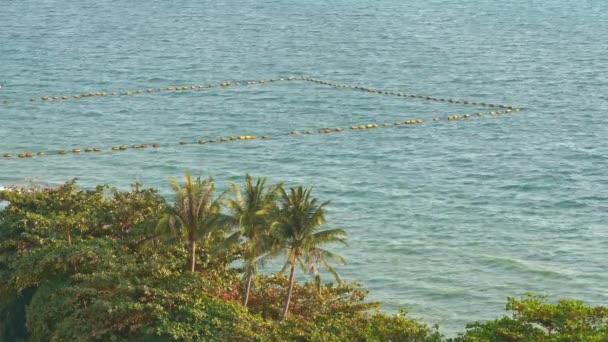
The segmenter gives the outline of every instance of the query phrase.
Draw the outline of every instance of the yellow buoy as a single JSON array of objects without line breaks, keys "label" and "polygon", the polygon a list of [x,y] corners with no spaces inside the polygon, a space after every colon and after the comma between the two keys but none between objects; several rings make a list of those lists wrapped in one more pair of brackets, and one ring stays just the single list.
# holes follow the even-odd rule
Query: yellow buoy
[{"label": "yellow buoy", "polygon": [[366,125],[359,125],[359,129],[366,129]]},{"label": "yellow buoy", "polygon": [[132,148],[137,148],[135,149],[141,148],[141,145],[139,144],[136,144],[132,145]]},{"label": "yellow buoy", "polygon": [[160,144],[156,143],[155,143],[151,145],[155,148],[161,147],[160,146]]},{"label": "yellow buoy", "polygon": [[238,137],[236,136],[231,136],[230,139],[231,140],[233,141],[238,139]]},{"label": "yellow buoy", "polygon": [[435,117],[434,119],[433,117],[433,121],[440,121],[440,118]]},{"label": "yellow buoy", "polygon": [[12,156],[12,154],[8,153],[2,155],[4,156],[2,157],[7,158],[11,158]]},{"label": "yellow buoy", "polygon": [[344,131],[344,128],[340,127],[338,127],[334,130],[338,132]]},{"label": "yellow buoy", "polygon": [[188,142],[186,141],[180,141],[179,144],[182,145],[188,144]]},{"label": "yellow buoy", "polygon": [[86,147],[85,152],[93,152],[93,149],[91,148],[87,148]]},{"label": "yellow buoy", "polygon": [[205,144],[206,142],[206,141],[201,139],[201,140],[198,141],[199,144]]},{"label": "yellow buoy", "polygon": [[99,148],[93,148],[93,151],[96,152],[101,152],[101,149]]},{"label": "yellow buoy", "polygon": [[245,140],[248,139],[247,136],[239,136],[240,141],[241,140]]},{"label": "yellow buoy", "polygon": [[114,151],[116,151],[120,149],[120,146],[113,146],[111,149]]},{"label": "yellow buoy", "polygon": [[353,129],[358,129],[358,126],[354,126],[354,125],[349,128]]},{"label": "yellow buoy", "polygon": [[291,134],[295,134],[293,135],[298,134],[299,134],[299,132],[294,130],[295,131],[291,131]]},{"label": "yellow buoy", "polygon": [[120,150],[124,150],[123,151],[128,149],[129,148],[125,145],[123,145],[119,147]]},{"label": "yellow buoy", "polygon": [[147,148],[150,146],[147,144],[143,144],[142,143],[141,148]]},{"label": "yellow buoy", "polygon": [[59,153],[57,154],[63,155],[67,154],[67,151],[65,150],[61,150],[57,152]]},{"label": "yellow buoy", "polygon": [[75,153],[79,153],[82,151],[79,149],[73,149],[72,152]]},{"label": "yellow buoy", "polygon": [[25,158],[26,156],[26,154],[25,153],[22,153],[18,154],[18,157],[21,158]]},{"label": "yellow buoy", "polygon": [[66,100],[69,99],[69,96],[62,96],[62,99]]},{"label": "yellow buoy", "polygon": [[211,139],[207,142],[212,143],[214,143],[218,140],[215,139]]},{"label": "yellow buoy", "polygon": [[222,142],[230,141],[229,140],[229,139],[225,137],[223,137],[219,140]]},{"label": "yellow buoy", "polygon": [[269,135],[264,135],[263,134],[262,139],[269,139]]},{"label": "yellow buoy", "polygon": [[44,156],[45,154],[45,152],[37,152],[37,155],[40,156]]}]

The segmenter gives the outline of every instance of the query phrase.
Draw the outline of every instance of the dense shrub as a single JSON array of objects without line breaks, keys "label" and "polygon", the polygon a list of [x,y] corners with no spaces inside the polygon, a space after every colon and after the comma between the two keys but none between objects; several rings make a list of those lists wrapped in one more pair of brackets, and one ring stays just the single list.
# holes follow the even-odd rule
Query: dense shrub
[{"label": "dense shrub", "polygon": [[549,341],[553,342],[586,341],[593,342],[608,341],[608,308],[600,306],[592,307],[578,300],[568,299],[562,299],[555,303],[549,303],[546,296],[540,296],[529,294],[520,299],[508,298],[506,309],[513,312],[512,317],[506,316],[500,319],[484,322],[478,322],[468,325],[466,334],[454,340],[471,342],[484,341]]}]

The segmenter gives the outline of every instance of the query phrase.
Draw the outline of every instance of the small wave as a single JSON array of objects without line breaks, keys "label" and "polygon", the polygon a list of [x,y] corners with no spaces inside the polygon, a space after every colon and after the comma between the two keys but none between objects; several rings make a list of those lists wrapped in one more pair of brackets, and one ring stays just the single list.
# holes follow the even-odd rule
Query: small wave
[{"label": "small wave", "polygon": [[549,268],[549,267],[532,263],[528,261],[507,257],[491,255],[482,255],[483,263],[485,265],[497,267],[512,271],[521,271],[529,273],[538,274],[543,276],[552,277],[559,277],[563,275],[560,272]]},{"label": "small wave", "polygon": [[433,300],[441,300],[458,298],[462,298],[467,295],[467,291],[462,288],[433,288],[429,290],[428,296]]},{"label": "small wave", "polygon": [[556,203],[555,204],[556,207],[561,208],[582,208],[586,206],[586,204],[575,200],[563,200]]},{"label": "small wave", "polygon": [[498,189],[503,190],[515,190],[519,192],[529,192],[541,190],[544,190],[548,188],[547,186],[539,184],[509,184],[498,187]]}]

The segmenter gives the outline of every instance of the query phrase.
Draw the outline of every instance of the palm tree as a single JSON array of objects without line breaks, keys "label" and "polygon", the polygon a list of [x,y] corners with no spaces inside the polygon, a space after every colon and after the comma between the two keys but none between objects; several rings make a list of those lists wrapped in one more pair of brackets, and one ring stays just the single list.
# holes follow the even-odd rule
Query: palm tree
[{"label": "palm tree", "polygon": [[171,179],[170,183],[175,195],[175,204],[168,207],[167,212],[159,222],[158,226],[162,229],[168,228],[180,241],[185,234],[187,239],[190,257],[190,270],[194,273],[196,265],[197,240],[201,242],[203,248],[207,248],[223,235],[223,231],[227,227],[226,216],[221,213],[224,192],[215,197],[215,183],[212,177],[204,179],[197,177],[194,181],[189,171],[186,171],[185,183],[182,187],[176,179]]},{"label": "palm tree", "polygon": [[270,238],[271,215],[275,211],[279,185],[274,186],[270,188],[266,187],[266,178],[258,178],[254,184],[250,175],[246,175],[243,192],[237,184],[232,184],[232,190],[235,194],[235,198],[227,200],[227,204],[231,212],[235,225],[238,226],[238,231],[228,238],[228,241],[237,241],[243,237],[245,240],[242,250],[245,284],[243,305],[247,306],[249,298],[252,280],[257,272],[258,266],[263,260],[263,256],[269,251],[271,245]]},{"label": "palm tree", "polygon": [[290,189],[288,194],[284,189],[280,189],[282,199],[273,227],[273,233],[280,244],[280,248],[286,252],[287,258],[283,271],[290,267],[290,272],[287,295],[280,318],[281,322],[286,318],[295,281],[295,271],[298,264],[304,269],[309,271],[318,277],[317,265],[322,265],[331,272],[339,283],[340,280],[336,271],[329,263],[330,258],[344,265],[345,259],[321,247],[325,244],[339,242],[345,244],[345,231],[341,229],[331,229],[321,230],[321,226],[325,223],[324,208],[329,202],[319,204],[317,198],[310,198],[311,190],[300,187]]}]

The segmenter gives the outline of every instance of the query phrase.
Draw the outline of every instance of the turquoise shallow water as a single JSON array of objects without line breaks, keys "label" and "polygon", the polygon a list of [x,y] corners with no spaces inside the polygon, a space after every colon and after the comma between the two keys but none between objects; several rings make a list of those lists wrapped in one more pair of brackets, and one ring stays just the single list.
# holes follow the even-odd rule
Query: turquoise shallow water
[{"label": "turquoise shallow water", "polygon": [[167,178],[190,168],[195,174],[214,175],[220,184],[239,179],[248,172],[291,184],[314,185],[317,196],[333,201],[328,214],[331,224],[348,229],[351,246],[340,250],[351,262],[340,270],[346,279],[359,279],[389,311],[407,304],[413,315],[441,325],[448,335],[464,328],[464,322],[502,315],[505,297],[532,291],[558,296],[573,296],[598,304],[608,302],[606,257],[608,246],[608,127],[608,44],[608,7],[603,1],[564,2],[559,0],[494,2],[476,0],[411,2],[401,1],[244,1],[224,3],[199,1],[129,3],[122,1],[24,1],[2,3],[0,16],[0,146],[0,153],[148,142],[173,143],[202,136],[255,134],[411,118],[423,118],[471,111],[470,107],[401,99],[296,82],[249,87],[45,103],[28,101],[31,96],[79,93],[85,91],[144,88],[290,75],[303,75],[408,92],[513,104],[527,108],[521,113],[494,118],[326,135],[290,137],[230,144],[174,146],[153,150],[73,156],[0,160],[0,184],[35,182],[58,183],[77,176],[85,186],[106,182],[124,188],[135,180],[168,191]]}]

